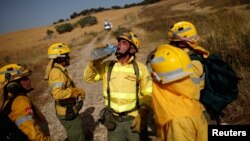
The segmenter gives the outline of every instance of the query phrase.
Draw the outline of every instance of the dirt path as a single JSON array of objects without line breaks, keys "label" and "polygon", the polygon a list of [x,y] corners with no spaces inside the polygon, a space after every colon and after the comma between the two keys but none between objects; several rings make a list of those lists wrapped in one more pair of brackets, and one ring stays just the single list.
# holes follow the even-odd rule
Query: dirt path
[{"label": "dirt path", "polygon": [[78,87],[81,87],[85,89],[86,94],[86,98],[84,102],[84,106],[80,112],[85,130],[85,137],[87,141],[92,141],[90,140],[99,141],[103,141],[107,140],[105,127],[99,124],[98,124],[97,120],[99,115],[99,112],[104,105],[102,94],[102,87],[101,82],[99,82],[92,84],[87,83],[82,79],[83,71],[86,66],[88,61],[89,61],[90,57],[91,50],[95,47],[98,37],[103,36],[104,36],[103,43],[103,44],[108,43],[110,37],[110,33],[109,32],[106,36],[104,32],[104,35],[100,35],[94,38],[93,38],[91,42],[83,46],[78,46],[72,53],[77,57],[71,61],[71,65],[68,69],[74,81]]}]

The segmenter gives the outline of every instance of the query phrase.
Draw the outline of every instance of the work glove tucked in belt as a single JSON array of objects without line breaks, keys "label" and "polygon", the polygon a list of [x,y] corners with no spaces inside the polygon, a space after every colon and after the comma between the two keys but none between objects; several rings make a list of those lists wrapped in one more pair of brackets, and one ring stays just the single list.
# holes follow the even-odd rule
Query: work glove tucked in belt
[{"label": "work glove tucked in belt", "polygon": [[138,114],[134,119],[132,123],[131,128],[133,132],[137,132],[140,133],[143,129],[147,128],[147,122],[148,114],[150,110],[145,106],[141,106],[138,111]]},{"label": "work glove tucked in belt", "polygon": [[72,97],[77,97],[75,98],[81,97],[82,99],[83,101],[85,97],[85,93],[83,89],[81,88],[72,88]]},{"label": "work glove tucked in belt", "polygon": [[83,103],[84,97],[78,96],[77,100],[76,98],[76,103],[74,107],[75,112],[78,113],[79,113],[79,112],[82,108],[83,107]]}]

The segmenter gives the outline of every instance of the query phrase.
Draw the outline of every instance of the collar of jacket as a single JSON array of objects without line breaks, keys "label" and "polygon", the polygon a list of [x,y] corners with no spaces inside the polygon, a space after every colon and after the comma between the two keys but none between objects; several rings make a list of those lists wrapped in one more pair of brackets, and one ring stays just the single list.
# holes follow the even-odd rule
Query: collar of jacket
[{"label": "collar of jacket", "polygon": [[127,60],[129,61],[125,63],[124,64],[120,63],[116,58],[115,61],[123,65],[126,65],[132,63],[132,61],[136,58],[133,56],[129,58],[131,59]]},{"label": "collar of jacket", "polygon": [[55,63],[54,66],[58,67],[63,71],[67,72],[66,68],[61,65],[62,64]]}]

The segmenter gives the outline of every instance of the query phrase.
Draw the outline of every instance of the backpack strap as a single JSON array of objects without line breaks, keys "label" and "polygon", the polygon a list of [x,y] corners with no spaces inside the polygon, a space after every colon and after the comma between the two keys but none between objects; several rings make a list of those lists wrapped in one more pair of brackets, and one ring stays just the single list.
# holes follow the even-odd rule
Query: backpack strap
[{"label": "backpack strap", "polygon": [[69,80],[72,87],[75,87],[75,85],[71,78],[70,78],[68,74],[59,67],[57,66],[53,66],[53,68],[59,69],[68,79]]},{"label": "backpack strap", "polygon": [[191,54],[189,55],[191,60],[197,60],[202,62],[203,63],[204,63],[204,59],[206,58],[204,58],[200,55],[196,53]]},{"label": "backpack strap", "polygon": [[7,96],[6,87],[1,86],[0,89],[1,89],[0,92],[1,90],[0,95],[0,113],[1,113],[4,107],[4,103],[5,103]]},{"label": "backpack strap", "polygon": [[15,98],[19,96],[19,95],[12,97],[5,106],[2,110],[0,114],[1,118],[1,125],[6,128],[2,129],[0,129],[1,133],[0,134],[0,138],[6,140],[11,140],[15,141],[20,140],[27,141],[29,140],[26,134],[23,133],[18,127],[8,116],[10,114],[12,105]]},{"label": "backpack strap", "polygon": [[107,89],[108,103],[109,108],[110,106],[110,89],[109,85],[111,73],[114,65],[115,63],[115,61],[111,61],[111,63],[109,64],[107,76]]},{"label": "backpack strap", "polygon": [[[8,103],[4,106],[1,112],[1,114],[3,114],[8,115],[11,111],[11,107],[13,102],[16,97],[20,96],[20,95],[28,97],[24,94],[19,94],[9,99]],[[32,110],[33,108],[33,103],[32,105]],[[36,113],[34,110],[34,115]]]},{"label": "backpack strap", "polygon": [[12,98],[11,98],[8,102],[3,108],[1,112],[1,114],[8,115],[10,113],[12,104],[14,100],[17,96],[16,96]]},{"label": "backpack strap", "polygon": [[137,64],[135,60],[133,60],[133,67],[135,72],[136,78],[136,107],[138,110],[139,106],[139,94],[138,96],[139,92],[139,69]]},{"label": "backpack strap", "polygon": [[[137,109],[139,108],[139,94],[138,96],[139,92],[139,69],[137,64],[135,60],[132,61],[134,70],[136,77],[136,107],[130,111],[134,111],[132,110]],[[109,65],[107,76],[107,89],[108,103],[109,108],[110,106],[110,88],[109,83],[111,74],[113,67],[116,62],[114,61],[112,61]]]}]

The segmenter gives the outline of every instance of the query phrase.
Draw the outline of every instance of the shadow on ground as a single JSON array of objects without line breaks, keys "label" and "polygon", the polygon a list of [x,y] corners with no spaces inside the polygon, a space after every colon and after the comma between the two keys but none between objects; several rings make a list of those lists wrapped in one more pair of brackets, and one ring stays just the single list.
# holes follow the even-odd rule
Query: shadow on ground
[{"label": "shadow on ground", "polygon": [[93,111],[94,113],[95,107],[90,107],[88,108],[84,111],[85,112],[80,113],[80,118],[81,116],[83,127],[84,125],[84,130],[85,140],[89,141],[93,141],[94,133],[95,129],[98,124],[98,121],[95,121],[95,120],[92,115]]}]

